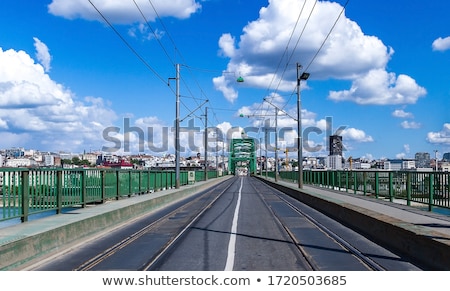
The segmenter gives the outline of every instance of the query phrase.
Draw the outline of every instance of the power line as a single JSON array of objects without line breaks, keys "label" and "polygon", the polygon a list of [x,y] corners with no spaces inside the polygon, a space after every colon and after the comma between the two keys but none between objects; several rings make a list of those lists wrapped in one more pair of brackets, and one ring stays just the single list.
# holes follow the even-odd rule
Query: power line
[{"label": "power line", "polygon": [[[305,6],[307,1],[304,1],[303,5],[301,9],[297,18],[297,20],[293,28],[287,44],[286,43],[286,47],[281,57],[276,70],[275,71],[274,75],[268,87],[268,91],[269,90],[281,65],[282,61],[287,53],[289,48],[289,46],[295,32],[299,22]],[[282,77],[284,74],[287,68],[288,64],[288,61],[283,72],[282,76],[280,77],[280,81],[277,87],[278,90]]]},{"label": "power line", "polygon": [[[295,45],[290,55],[288,56],[286,64],[283,71],[280,76],[279,81],[276,88],[274,89],[274,93],[278,92],[280,86],[283,80],[285,74],[292,59],[300,41],[309,22],[312,14],[315,8],[318,1],[315,0],[314,4],[302,29]],[[288,53],[289,46],[297,28],[299,22],[302,14],[306,5],[307,0],[305,0],[302,7],[299,12],[296,22],[293,28],[289,39],[285,49],[280,59],[280,61],[269,86],[268,91],[269,91],[271,84],[272,84],[281,64],[284,57]],[[280,109],[284,109],[289,103],[295,91],[295,87],[290,96],[290,97]],[[262,107],[262,103],[257,109],[258,110]],[[270,109],[266,108],[266,115],[269,110]]]},{"label": "power line", "polygon": [[167,83],[166,79],[160,76],[156,71],[156,70],[151,67],[145,60],[125,39],[103,14],[102,13],[92,2],[93,1],[89,0],[89,2],[99,14],[108,25],[124,43],[136,56],[142,63],[160,79],[163,83],[167,84]]},{"label": "power line", "polygon": [[[142,11],[139,6],[135,0],[133,0],[133,1],[140,13],[147,25],[152,32],[158,42],[162,48],[167,57],[173,66],[175,63],[171,58],[167,51],[161,42],[160,39],[153,28],[152,27]],[[155,12],[157,15],[156,9]]]},{"label": "power line", "polygon": [[[329,38],[334,29],[346,8],[347,7],[350,0],[347,0],[338,16],[329,31],[327,35],[321,44],[321,45],[315,53],[313,57],[306,67],[304,71],[308,71],[310,67],[313,63],[321,51],[323,47]],[[317,0],[316,0],[314,5],[310,12],[310,13],[301,34],[300,35],[294,48],[288,60],[287,64],[290,64],[289,63],[293,56],[296,49],[297,48],[304,31],[310,19],[315,7],[317,3]],[[283,109],[285,108],[295,94],[295,87],[289,97],[289,98],[285,103],[285,105],[281,108]],[[280,84],[281,82],[281,78],[280,78]]]},{"label": "power line", "polygon": [[[164,23],[157,10],[155,6],[151,0],[148,0],[148,1],[152,8],[155,13],[156,17],[165,31],[176,52],[178,52],[179,55],[181,59],[185,64],[186,62],[175,42]],[[205,97],[205,99],[203,99],[196,98],[187,84],[183,76],[181,76],[181,79],[183,83],[188,91],[192,96],[192,100],[193,98],[198,106],[199,104],[199,100],[203,101],[204,100],[208,100],[209,99],[202,88],[194,76],[194,80],[196,84],[200,91],[201,95]],[[171,59],[164,46],[160,41],[158,41],[160,45],[166,54],[172,64],[175,62]],[[186,65],[183,65],[183,67],[186,67],[191,75],[193,76],[192,72],[190,71],[190,67]],[[147,25],[151,28],[150,23],[149,23],[141,12],[142,15],[146,21]],[[135,1],[136,6],[139,7],[136,3]]]},{"label": "power line", "polygon": [[310,62],[305,69],[305,71],[309,71],[308,70],[311,65],[315,60],[318,55],[326,42],[331,34],[344,11],[348,4],[350,0],[347,0],[342,9],[340,13],[334,23],[326,37],[317,51],[313,57]]}]

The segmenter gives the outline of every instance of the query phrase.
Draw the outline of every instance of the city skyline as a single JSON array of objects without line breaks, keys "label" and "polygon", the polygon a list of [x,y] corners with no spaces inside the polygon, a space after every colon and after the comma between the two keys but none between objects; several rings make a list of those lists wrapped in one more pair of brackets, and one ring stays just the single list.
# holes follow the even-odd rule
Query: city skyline
[{"label": "city skyline", "polygon": [[[129,154],[139,153],[142,139],[144,143],[144,153],[149,153],[148,128],[153,130],[152,143],[158,147],[167,142],[167,151],[173,153],[175,109],[176,64],[180,64],[181,126],[187,129],[193,121],[195,152],[202,153],[205,107],[209,108],[208,127],[234,132],[234,137],[239,137],[242,130],[257,140],[264,138],[262,126],[266,120],[274,127],[274,108],[279,108],[278,127],[286,129],[282,147],[293,147],[296,139],[296,64],[302,64],[301,71],[309,71],[310,79],[301,82],[302,128],[309,138],[304,145],[305,155],[327,156],[328,135],[343,135],[344,156],[363,157],[368,159],[395,158],[413,158],[415,153],[437,151],[440,156],[450,151],[450,91],[448,84],[450,57],[450,21],[446,15],[450,8],[449,2],[425,4],[414,1],[379,1],[375,2],[278,0],[264,1],[181,1],[178,5],[165,1],[129,1],[118,6],[109,1],[7,0],[0,3],[0,23],[4,28],[0,41],[0,148],[21,147],[52,151],[80,152],[114,146],[118,139],[121,143],[121,152],[126,154],[124,144],[128,142]],[[190,136],[186,133],[181,135],[182,145],[188,145]],[[144,140],[139,134],[139,130],[144,131]],[[320,148],[316,153],[306,150]],[[131,129],[128,137],[125,128]]]}]

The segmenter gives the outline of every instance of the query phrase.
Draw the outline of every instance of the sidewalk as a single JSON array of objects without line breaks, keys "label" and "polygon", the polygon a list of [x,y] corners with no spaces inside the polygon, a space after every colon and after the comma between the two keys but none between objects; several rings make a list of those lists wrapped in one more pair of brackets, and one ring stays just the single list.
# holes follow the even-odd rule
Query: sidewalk
[{"label": "sidewalk", "polygon": [[351,194],[336,190],[305,185],[301,191],[296,183],[288,182],[280,180],[276,182],[271,178],[262,180],[287,193],[314,208],[368,236],[374,240],[406,256],[410,256],[416,259],[418,263],[426,266],[431,269],[442,270],[450,270],[450,215],[446,215],[419,209],[415,207],[395,203],[367,196]]}]

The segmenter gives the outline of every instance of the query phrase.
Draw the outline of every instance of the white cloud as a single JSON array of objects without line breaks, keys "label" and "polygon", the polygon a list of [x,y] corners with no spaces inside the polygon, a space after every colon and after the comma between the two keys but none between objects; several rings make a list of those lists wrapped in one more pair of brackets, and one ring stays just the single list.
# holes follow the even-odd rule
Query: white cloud
[{"label": "white cloud", "polygon": [[442,130],[438,132],[430,132],[427,134],[427,138],[426,138],[429,143],[436,144],[450,145],[450,123],[445,123],[443,126]]},{"label": "white cloud", "polygon": [[225,76],[219,76],[221,77],[217,77],[213,78],[213,82],[216,89],[222,92],[225,98],[231,103],[232,103],[238,98],[238,94],[236,90],[232,87],[230,85],[230,80],[226,79]]},{"label": "white cloud", "polygon": [[373,138],[369,135],[366,134],[363,130],[352,128],[347,128],[343,130],[341,134],[343,138],[343,140],[349,140],[359,142],[373,142]]},{"label": "white cloud", "polygon": [[410,153],[410,145],[408,144],[404,144],[404,147],[403,145],[405,153]]},{"label": "white cloud", "polygon": [[32,136],[28,133],[18,133],[4,132],[0,131],[1,138],[0,141],[0,148],[4,149],[7,148],[17,147],[25,144],[32,140]]},{"label": "white cloud", "polygon": [[342,91],[331,91],[328,98],[335,101],[352,101],[362,105],[373,104],[379,105],[398,104],[415,104],[419,98],[424,96],[426,94],[426,90],[418,85],[411,77],[402,74],[397,76],[393,73],[389,73],[382,69],[370,70],[366,75],[353,81],[351,89]]},{"label": "white cloud", "polygon": [[44,68],[45,72],[49,72],[51,68],[50,64],[52,59],[48,49],[47,45],[40,41],[38,38],[34,37],[34,41],[35,41],[34,45],[36,49],[36,56],[38,60],[42,65]]},{"label": "white cloud", "polygon": [[[102,130],[108,126],[116,119],[116,115],[101,98],[87,97],[80,101],[71,91],[51,79],[40,64],[36,64],[32,58],[25,52],[11,49],[4,51],[0,48],[0,132],[2,139],[7,138],[15,141],[18,136],[23,138],[18,144],[22,142],[33,143],[34,148],[44,144],[50,150],[78,150],[85,144],[98,144],[103,142]],[[10,141],[3,141],[2,144],[8,144]]]},{"label": "white cloud", "polygon": [[421,127],[421,124],[413,121],[405,121],[401,122],[401,124],[402,128],[407,129],[417,129]]},{"label": "white cloud", "polygon": [[162,39],[162,38],[165,34],[165,32],[158,29],[150,29],[148,25],[143,23],[138,23],[130,28],[128,31],[128,35],[135,38],[141,38],[147,40],[158,39]]},{"label": "white cloud", "polygon": [[220,53],[221,55],[229,57],[233,57],[235,54],[235,38],[228,33],[226,33],[221,36],[219,40],[219,46],[221,50]]},{"label": "white cloud", "polygon": [[438,39],[434,40],[432,45],[433,51],[445,51],[450,49],[450,36],[445,38],[439,37]]},{"label": "white cloud", "polygon": [[395,117],[402,118],[414,118],[414,115],[413,114],[409,112],[405,112],[404,110],[396,110],[391,114]]},{"label": "white cloud", "polygon": [[398,153],[400,154],[396,154],[396,159],[405,159],[407,155],[406,153]]},{"label": "white cloud", "polygon": [[28,108],[54,104],[71,104],[73,101],[71,97],[71,93],[60,85],[50,79],[49,75],[45,74],[43,67],[35,62],[28,54],[23,51],[17,51],[11,50],[3,51],[0,47],[0,107],[28,107]]},{"label": "white cloud", "polygon": [[[150,2],[147,0],[125,1],[119,0],[93,0],[91,1],[100,12],[107,17],[109,21],[113,23],[130,24],[137,22],[143,22],[145,21],[141,14],[140,9],[148,21],[152,21],[156,19],[155,8],[160,17],[175,17],[180,19],[184,19],[189,17],[200,9],[201,5],[194,0],[175,0],[171,1],[163,0],[154,0]],[[97,20],[103,23],[102,18],[91,3],[85,0],[54,0],[48,6],[49,13],[69,19],[73,19],[80,18],[88,20]],[[139,10],[134,3],[135,1],[139,7]]]},{"label": "white cloud", "polygon": [[[305,66],[313,59],[343,8],[340,4],[327,1],[320,1],[314,6],[314,1],[307,1],[296,30],[292,33],[304,1],[292,0],[270,0],[268,6],[261,8],[258,19],[245,26],[238,42],[230,34],[224,34],[219,41],[220,52],[226,57],[230,58],[226,71],[244,75],[245,86],[274,90],[292,91],[296,84],[296,61]],[[386,67],[394,52],[392,48],[385,46],[381,40],[374,36],[365,35],[357,23],[342,15],[330,36],[308,70],[312,79],[327,79],[331,78],[354,81],[351,90],[330,93],[330,98],[337,101],[352,101],[361,104],[407,104],[415,102],[426,93],[411,77],[404,75],[395,76],[395,74],[386,72]],[[238,98],[234,76],[224,73],[221,77],[215,79],[216,89],[222,92],[227,100],[232,102]],[[283,66],[288,61],[285,72],[283,67],[278,71],[281,58]],[[314,9],[304,32],[303,28],[313,8]],[[379,90],[383,91],[381,97],[377,94]],[[382,79],[371,79],[374,76]]]},{"label": "white cloud", "polygon": [[0,117],[0,129],[8,129],[8,125],[6,121],[1,119]]}]

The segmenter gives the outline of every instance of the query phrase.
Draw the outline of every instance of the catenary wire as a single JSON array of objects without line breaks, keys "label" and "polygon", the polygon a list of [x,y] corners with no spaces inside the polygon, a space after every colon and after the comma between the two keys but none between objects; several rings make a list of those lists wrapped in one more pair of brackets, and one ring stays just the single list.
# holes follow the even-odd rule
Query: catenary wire
[{"label": "catenary wire", "polygon": [[150,71],[154,74],[165,84],[167,84],[166,80],[145,60],[131,45],[120,33],[104,15],[95,5],[91,0],[89,0],[89,2],[103,19],[122,41],[135,55]]}]

